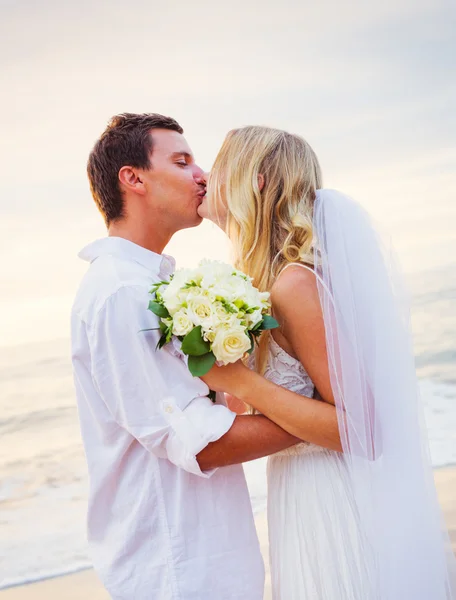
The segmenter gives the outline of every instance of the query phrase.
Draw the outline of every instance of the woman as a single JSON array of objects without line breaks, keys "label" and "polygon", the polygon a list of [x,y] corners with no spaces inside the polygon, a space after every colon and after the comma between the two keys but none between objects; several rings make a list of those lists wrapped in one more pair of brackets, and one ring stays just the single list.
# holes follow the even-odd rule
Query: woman
[{"label": "woman", "polygon": [[[304,396],[319,397],[321,409],[331,403],[337,411],[341,452],[336,452],[334,440],[325,447],[305,442],[268,459],[268,512],[273,600],[446,600],[456,597],[450,587],[450,578],[440,526],[440,515],[421,426],[407,316],[400,303],[401,292],[392,269],[367,215],[358,205],[338,192],[323,190],[319,162],[312,148],[300,137],[264,127],[247,127],[229,133],[218,155],[209,179],[207,199],[199,211],[224,229],[232,242],[237,267],[251,276],[257,288],[270,290],[274,314],[281,327],[263,338],[254,354],[255,369],[277,383]],[[300,439],[309,440],[309,422],[319,423],[319,407],[311,415],[299,405],[264,397],[254,408]],[[237,374],[242,365],[212,371],[205,381],[238,395]]]}]

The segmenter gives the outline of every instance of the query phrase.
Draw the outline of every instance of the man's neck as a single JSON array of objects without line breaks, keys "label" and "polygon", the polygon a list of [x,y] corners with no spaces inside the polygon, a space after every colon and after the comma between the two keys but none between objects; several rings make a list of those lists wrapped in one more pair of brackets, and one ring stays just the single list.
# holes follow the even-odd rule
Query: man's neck
[{"label": "man's neck", "polygon": [[120,237],[128,240],[157,254],[162,254],[164,249],[171,239],[172,235],[164,231],[154,231],[150,229],[132,227],[125,223],[120,222],[111,224],[108,229],[108,236],[113,237]]}]

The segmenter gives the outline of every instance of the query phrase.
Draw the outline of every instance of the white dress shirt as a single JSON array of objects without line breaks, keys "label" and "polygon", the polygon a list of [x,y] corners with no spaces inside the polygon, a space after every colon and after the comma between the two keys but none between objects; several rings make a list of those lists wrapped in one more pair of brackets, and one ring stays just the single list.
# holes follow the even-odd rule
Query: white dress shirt
[{"label": "white dress shirt", "polygon": [[203,473],[195,457],[209,443],[217,440],[231,428],[235,416],[224,404],[222,395],[214,405],[207,396],[209,389],[200,379],[192,377],[185,363],[170,345],[156,352],[159,332],[140,330],[159,326],[157,317],[147,309],[151,284],[169,276],[175,266],[172,259],[152,252],[121,238],[110,237],[94,242],[79,254],[91,264],[77,293],[72,312],[72,357],[80,421],[90,479],[88,534],[94,566],[113,600],[261,600],[263,596],[264,570],[242,465],[226,467]]}]

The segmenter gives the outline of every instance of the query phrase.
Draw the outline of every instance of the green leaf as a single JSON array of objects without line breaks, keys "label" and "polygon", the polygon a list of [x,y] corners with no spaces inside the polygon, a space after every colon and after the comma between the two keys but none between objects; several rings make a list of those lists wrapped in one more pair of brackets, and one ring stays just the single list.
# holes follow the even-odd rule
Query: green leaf
[{"label": "green leaf", "polygon": [[215,363],[216,362],[215,355],[211,352],[206,353],[206,354],[198,356],[189,356],[188,362],[188,366],[191,373],[194,377],[201,377],[207,374]]},{"label": "green leaf", "polygon": [[165,332],[160,338],[157,344],[156,349],[161,349],[167,342],[167,337]]},{"label": "green leaf", "polygon": [[188,355],[193,356],[202,356],[210,352],[210,344],[203,339],[202,334],[202,327],[198,326],[185,336],[182,343],[182,352]]},{"label": "green leaf", "polygon": [[279,323],[272,316],[268,315],[264,315],[263,320],[261,323],[261,329],[264,330],[269,330],[274,329],[279,327]]},{"label": "green leaf", "polygon": [[254,347],[255,339],[254,335],[250,332],[249,331],[249,335],[251,342],[251,346],[249,350],[247,351],[249,355],[254,351]]},{"label": "green leaf", "polygon": [[166,308],[166,307],[159,303],[158,302],[150,301],[149,305],[148,306],[148,310],[152,311],[153,313],[162,318],[167,318],[171,316]]},{"label": "green leaf", "polygon": [[151,290],[150,288],[150,293],[156,293],[157,290],[164,285],[169,285],[169,281],[161,281],[152,285]]}]

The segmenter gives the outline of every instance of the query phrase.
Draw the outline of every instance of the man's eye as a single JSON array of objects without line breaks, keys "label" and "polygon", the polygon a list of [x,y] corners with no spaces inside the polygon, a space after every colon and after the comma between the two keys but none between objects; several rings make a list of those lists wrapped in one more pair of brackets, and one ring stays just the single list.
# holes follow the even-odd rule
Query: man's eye
[{"label": "man's eye", "polygon": [[186,161],[177,161],[177,164],[184,166],[188,165],[187,164]]}]

